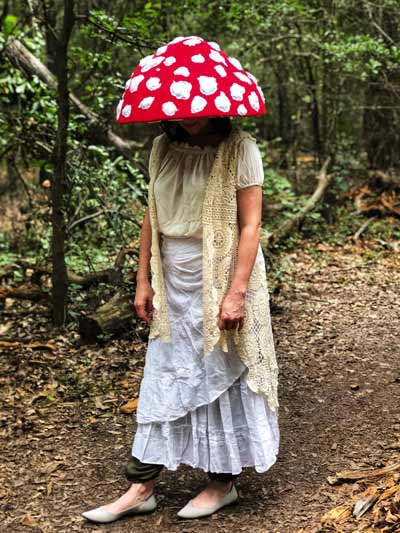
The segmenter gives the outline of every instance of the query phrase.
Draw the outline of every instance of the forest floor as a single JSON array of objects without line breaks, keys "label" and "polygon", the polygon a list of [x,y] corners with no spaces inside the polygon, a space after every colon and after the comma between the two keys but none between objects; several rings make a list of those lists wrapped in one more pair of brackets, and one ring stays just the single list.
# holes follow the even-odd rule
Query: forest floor
[{"label": "forest floor", "polygon": [[124,466],[129,456],[134,432],[134,415],[121,413],[121,406],[138,395],[145,344],[128,336],[96,346],[81,346],[77,332],[68,329],[54,337],[49,328],[49,312],[47,306],[24,301],[5,301],[0,338],[16,343],[3,348],[0,364],[0,513],[1,533],[40,532],[44,533],[97,532],[193,532],[200,529],[206,532],[240,531],[274,533],[310,533],[338,531],[369,531],[370,511],[359,522],[352,518],[337,526],[321,525],[321,518],[328,511],[347,502],[363,488],[359,483],[329,484],[326,478],[343,469],[377,468],[400,460],[400,350],[399,335],[400,255],[387,250],[375,249],[371,243],[334,246],[304,242],[295,252],[287,253],[285,260],[290,266],[280,290],[273,298],[273,326],[280,372],[279,393],[280,452],[276,463],[264,475],[246,467],[237,481],[240,503],[223,509],[211,517],[189,521],[179,519],[175,514],[205,483],[206,475],[183,465],[176,471],[163,471],[155,491],[160,506],[151,515],[126,518],[109,525],[93,524],[81,517],[81,512],[113,500],[123,493],[129,485],[124,476]]}]

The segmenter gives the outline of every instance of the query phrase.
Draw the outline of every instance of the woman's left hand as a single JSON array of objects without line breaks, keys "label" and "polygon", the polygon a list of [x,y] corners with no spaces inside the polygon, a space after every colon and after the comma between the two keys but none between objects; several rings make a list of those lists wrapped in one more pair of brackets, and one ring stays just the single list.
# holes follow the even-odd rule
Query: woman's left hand
[{"label": "woman's left hand", "polygon": [[245,294],[244,292],[234,291],[228,291],[221,303],[218,324],[220,330],[242,329],[244,320]]}]

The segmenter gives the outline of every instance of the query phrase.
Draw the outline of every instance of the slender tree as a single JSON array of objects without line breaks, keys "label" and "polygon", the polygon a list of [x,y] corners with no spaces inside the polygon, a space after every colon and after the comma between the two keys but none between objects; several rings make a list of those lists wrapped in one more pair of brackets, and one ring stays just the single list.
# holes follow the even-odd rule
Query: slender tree
[{"label": "slender tree", "polygon": [[74,0],[64,0],[61,27],[59,31],[54,27],[56,19],[53,8],[54,4],[50,1],[51,7],[44,10],[47,29],[53,36],[51,49],[53,69],[57,79],[58,123],[56,141],[54,149],[54,177],[51,192],[52,247],[52,284],[53,322],[57,327],[65,324],[67,312],[68,286],[67,272],[65,261],[65,222],[63,210],[63,199],[66,183],[66,166],[68,138],[69,112],[68,79],[68,46],[74,22]]}]

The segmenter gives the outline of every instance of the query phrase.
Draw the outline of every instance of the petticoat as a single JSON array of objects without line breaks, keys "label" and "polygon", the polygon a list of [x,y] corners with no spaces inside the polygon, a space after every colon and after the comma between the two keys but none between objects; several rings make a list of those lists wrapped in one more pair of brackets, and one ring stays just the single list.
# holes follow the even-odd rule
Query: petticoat
[{"label": "petticoat", "polygon": [[165,342],[159,338],[149,339],[146,354],[144,372],[140,387],[136,416],[137,426],[132,447],[132,455],[145,463],[162,464],[169,470],[176,470],[179,464],[186,464],[204,471],[239,474],[243,467],[254,467],[257,472],[265,472],[276,462],[279,446],[278,413],[270,409],[264,396],[251,391],[247,385],[248,370],[239,357],[232,339],[228,337],[229,352],[223,352],[219,346],[204,356],[203,351],[202,320],[202,240],[194,237],[178,238],[161,235],[161,251],[171,330],[172,342]]}]

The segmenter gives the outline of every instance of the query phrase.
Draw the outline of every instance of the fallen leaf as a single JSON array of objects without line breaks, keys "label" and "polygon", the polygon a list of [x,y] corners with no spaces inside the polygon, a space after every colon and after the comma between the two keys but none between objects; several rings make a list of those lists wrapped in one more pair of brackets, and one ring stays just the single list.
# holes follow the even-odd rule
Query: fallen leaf
[{"label": "fallen leaf", "polygon": [[326,525],[332,523],[341,523],[345,521],[351,517],[351,509],[347,506],[340,506],[335,508],[334,508],[329,511],[323,515],[321,519],[321,523]]},{"label": "fallen leaf", "polygon": [[28,515],[25,515],[21,522],[22,525],[29,527],[35,527],[37,526],[37,522],[35,522],[31,515],[27,514]]},{"label": "fallen leaf", "polygon": [[54,342],[50,341],[46,343],[44,343],[39,341],[35,341],[33,342],[25,345],[26,348],[39,349],[44,349],[53,351],[57,349],[58,348],[56,344]]},{"label": "fallen leaf", "polygon": [[136,410],[138,402],[138,401],[137,397],[136,399],[132,399],[122,406],[121,405],[120,411],[125,414],[130,414],[134,412]]},{"label": "fallen leaf", "polygon": [[97,409],[103,410],[107,410],[109,408],[103,404],[100,397],[96,397],[95,400],[95,405]]}]

